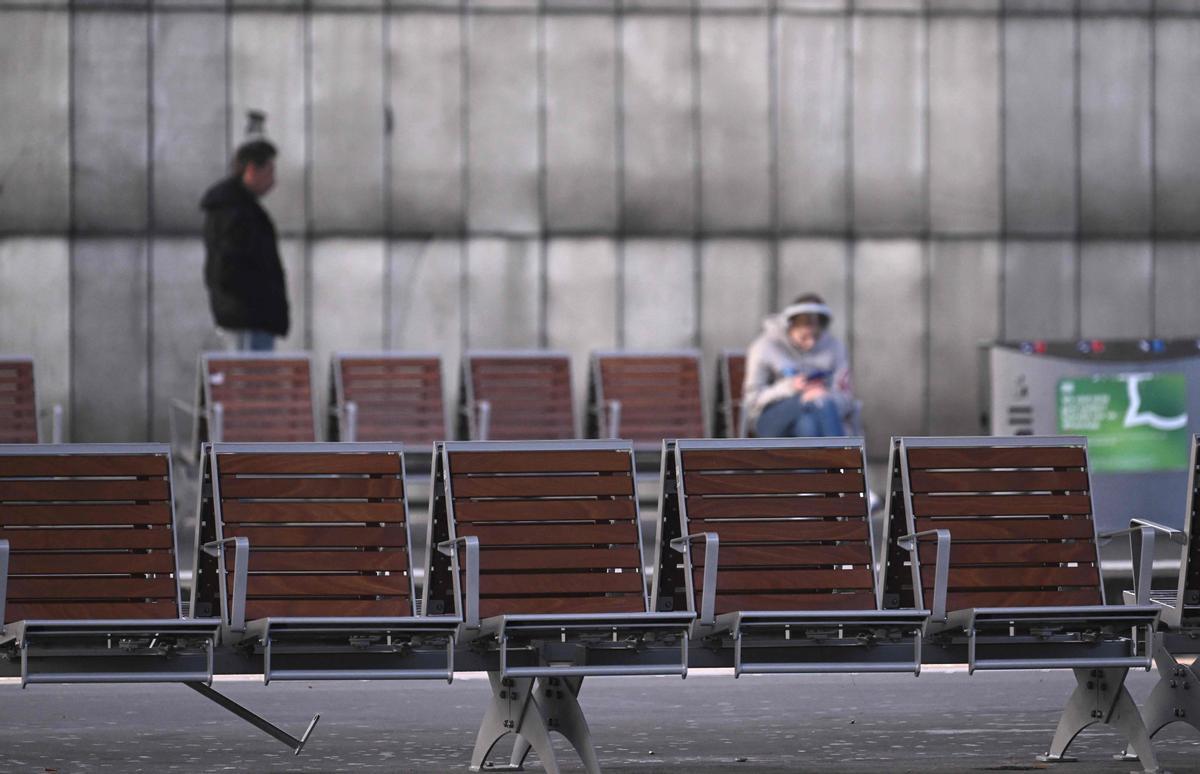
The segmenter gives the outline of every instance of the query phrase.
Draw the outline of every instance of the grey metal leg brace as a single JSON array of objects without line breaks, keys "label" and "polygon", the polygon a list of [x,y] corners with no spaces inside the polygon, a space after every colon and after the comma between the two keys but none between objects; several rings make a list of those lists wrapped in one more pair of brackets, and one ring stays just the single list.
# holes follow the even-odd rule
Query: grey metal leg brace
[{"label": "grey metal leg brace", "polygon": [[493,691],[492,701],[481,725],[472,757],[471,770],[478,771],[482,769],[493,747],[507,732],[517,735],[508,766],[489,767],[489,770],[522,770],[524,761],[530,751],[536,752],[547,774],[558,774],[559,768],[549,737],[550,730],[559,732],[572,744],[589,774],[600,774],[600,766],[591,739],[590,732],[577,698],[583,677],[565,678],[545,677],[536,679],[530,678],[503,678],[497,673],[489,673]]},{"label": "grey metal leg brace", "polygon": [[320,718],[319,713],[314,715],[303,735],[299,738],[294,737],[252,711],[213,689],[207,684],[199,682],[185,682],[183,684],[263,731],[292,749],[294,755],[299,755],[309,738]]},{"label": "grey metal leg brace", "polygon": [[1148,774],[1160,771],[1145,724],[1124,683],[1128,668],[1088,669],[1088,668],[1073,669],[1078,684],[1067,703],[1048,752],[1038,756],[1038,760],[1050,762],[1075,760],[1065,755],[1067,748],[1083,729],[1095,723],[1106,723],[1122,734]]},{"label": "grey metal leg brace", "polygon": [[[1145,703],[1142,715],[1148,734],[1151,738],[1167,725],[1177,721],[1184,722],[1200,730],[1200,679],[1192,666],[1180,664],[1167,649],[1160,644],[1155,649],[1154,659],[1160,678]],[[1131,759],[1137,755],[1131,745],[1121,758]]]}]

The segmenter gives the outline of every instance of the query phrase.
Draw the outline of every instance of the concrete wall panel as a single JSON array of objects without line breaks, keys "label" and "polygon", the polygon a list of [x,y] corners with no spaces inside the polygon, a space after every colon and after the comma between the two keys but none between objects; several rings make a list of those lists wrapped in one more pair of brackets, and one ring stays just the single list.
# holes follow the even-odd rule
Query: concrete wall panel
[{"label": "concrete wall panel", "polygon": [[1155,216],[1157,229],[1168,232],[1196,234],[1200,229],[1200,146],[1200,100],[1195,99],[1195,86],[1200,80],[1200,19],[1169,18],[1157,20],[1156,26],[1155,159]]},{"label": "concrete wall panel", "polygon": [[468,347],[474,349],[535,348],[541,343],[541,291],[539,247],[534,241],[515,239],[477,239],[468,243],[466,272],[467,292],[467,325],[466,338]]},{"label": "concrete wall panel", "polygon": [[1077,285],[1078,271],[1075,243],[1063,241],[1025,242],[1009,241],[1004,244],[1004,339],[1052,339],[1073,338],[1077,335],[1078,309]]},{"label": "concrete wall panel", "polygon": [[68,226],[70,190],[69,18],[66,14],[4,10],[0,30],[0,73],[6,74],[0,83],[0,144],[0,231],[61,231]]},{"label": "concrete wall panel", "polygon": [[307,350],[312,346],[312,330],[310,312],[310,298],[309,247],[302,239],[284,239],[279,243],[280,255],[285,272],[290,309],[290,330],[288,336],[277,342],[277,349],[290,351]]},{"label": "concrete wall panel", "polygon": [[124,442],[145,441],[148,431],[148,389],[149,379],[148,346],[148,267],[146,243],[140,240],[112,239],[82,239],[74,243],[72,261],[72,327],[71,331],[72,377],[72,440],[80,442]]},{"label": "concrete wall panel", "polygon": [[779,95],[778,190],[780,226],[786,229],[841,230],[847,223],[847,138],[848,76],[847,23],[846,18],[790,16],[780,16],[777,22]]},{"label": "concrete wall panel", "polygon": [[76,228],[95,233],[142,229],[147,225],[148,135],[148,102],[147,98],[148,48],[147,16],[143,14],[105,11],[101,12],[76,12],[73,17],[73,211]]},{"label": "concrete wall panel", "polygon": [[925,89],[925,26],[920,19],[910,17],[860,16],[853,20],[853,181],[855,226],[865,232],[918,232],[924,229],[926,220],[924,180],[926,172]]},{"label": "concrete wall panel", "polygon": [[462,40],[460,20],[452,15],[412,13],[393,16],[390,27],[390,97],[394,123],[390,137],[391,171],[391,228],[397,231],[445,232],[459,230],[464,220],[462,110]]},{"label": "concrete wall panel", "polygon": [[616,226],[618,201],[617,186],[616,85],[615,20],[606,16],[549,17],[545,18],[546,152],[546,214],[548,227],[557,230],[612,230]]},{"label": "concrete wall panel", "polygon": [[695,226],[696,147],[693,132],[693,112],[692,21],[686,17],[626,16],[622,28],[623,74],[624,224],[635,233],[674,232],[689,231]]},{"label": "concrete wall panel", "polygon": [[469,20],[469,123],[468,156],[469,169],[468,222],[472,229],[528,232],[539,227],[539,140],[537,68],[537,27],[533,16],[502,16],[474,15]]},{"label": "concrete wall panel", "polygon": [[1141,18],[1083,19],[1080,31],[1081,47],[1080,97],[1081,101],[1081,196],[1080,209],[1081,229],[1088,234],[1145,234],[1151,226],[1151,29],[1148,21]]},{"label": "concrete wall panel", "polygon": [[391,243],[391,288],[387,313],[391,337],[385,342],[390,348],[409,351],[438,352],[442,354],[444,398],[447,411],[452,411],[458,382],[463,338],[463,309],[464,243],[458,240],[404,241]]},{"label": "concrete wall panel", "polygon": [[1161,337],[1193,337],[1200,331],[1200,304],[1196,304],[1195,289],[1200,286],[1200,246],[1195,243],[1173,242],[1164,242],[1154,246],[1154,335]]},{"label": "concrete wall panel", "polygon": [[1119,242],[1084,242],[1080,254],[1080,335],[1087,338],[1134,338],[1152,335],[1153,259],[1151,246],[1148,242],[1123,241]]},{"label": "concrete wall panel", "polygon": [[312,299],[311,313],[312,327],[312,348],[315,358],[318,391],[323,405],[327,405],[331,353],[346,351],[377,351],[384,347],[384,302],[386,270],[385,244],[381,241],[372,239],[329,239],[312,243],[311,265]]},{"label": "concrete wall panel", "polygon": [[[747,347],[760,330],[762,321],[770,309],[773,293],[770,284],[770,254],[768,245],[762,241],[735,239],[715,239],[702,243],[700,255],[700,341],[705,363],[715,363],[718,353],[725,349],[741,349]],[[706,379],[704,385],[706,405],[712,406],[714,379]]]},{"label": "concrete wall panel", "polygon": [[936,435],[967,435],[981,433],[978,396],[980,352],[978,345],[982,341],[995,340],[999,335],[1001,249],[998,241],[934,241],[930,244],[929,285],[929,346],[928,411],[929,433]]},{"label": "concrete wall panel", "polygon": [[[35,361],[35,379],[41,410],[46,411],[56,404],[64,408],[64,438],[70,441],[71,311],[70,247],[65,239],[39,238],[0,239],[0,353],[30,355]],[[49,437],[49,423],[43,418],[43,437]]]},{"label": "concrete wall panel", "polygon": [[1075,32],[1073,20],[1060,18],[1007,18],[1005,23],[1005,112],[1004,116],[1005,150],[1005,209],[1008,231],[1019,234],[1064,234],[1076,228],[1076,207]]},{"label": "concrete wall panel", "polygon": [[995,233],[1000,227],[1000,124],[999,21],[986,17],[935,17],[929,21],[929,57],[930,102],[929,151],[930,227],[936,233]]},{"label": "concrete wall panel", "polygon": [[927,333],[924,314],[926,278],[922,245],[917,241],[860,241],[855,247],[854,257],[852,363],[855,392],[862,401],[868,453],[875,457],[886,456],[890,436],[924,434],[926,427],[927,364],[925,342]]},{"label": "concrete wall panel", "polygon": [[830,330],[844,342],[848,341],[849,320],[851,315],[849,289],[849,251],[845,241],[829,239],[792,239],[781,242],[778,260],[778,283],[771,311],[778,311],[804,293],[815,292],[822,296],[833,312]]},{"label": "concrete wall panel", "polygon": [[699,24],[701,168],[702,202],[701,221],[705,230],[718,231],[767,228],[771,221],[771,158],[768,36],[769,30],[766,17],[701,16]]},{"label": "concrete wall panel", "polygon": [[695,245],[687,240],[633,239],[624,243],[622,281],[623,312],[621,320],[623,347],[634,350],[672,349],[694,347],[698,339],[697,286]]},{"label": "concrete wall panel", "polygon": [[319,13],[312,16],[312,126],[311,147],[312,226],[319,233],[378,233],[383,226],[384,124],[383,103],[383,35],[379,13],[334,14]]},{"label": "concrete wall panel", "polygon": [[202,214],[197,204],[203,191],[227,172],[228,160],[226,121],[226,19],[220,14],[180,12],[157,14],[153,17],[153,147],[152,151],[153,189],[152,211],[155,229],[168,232],[196,232],[201,228]]},{"label": "concrete wall panel", "polygon": [[305,107],[306,85],[305,21],[301,15],[258,12],[232,14],[230,22],[230,71],[231,103],[229,133],[231,147],[235,147],[245,139],[247,109],[261,110],[267,114],[266,134],[279,148],[279,156],[276,160],[277,187],[264,199],[264,205],[272,214],[279,229],[286,233],[297,233],[304,229],[308,219],[306,207],[307,144]]}]

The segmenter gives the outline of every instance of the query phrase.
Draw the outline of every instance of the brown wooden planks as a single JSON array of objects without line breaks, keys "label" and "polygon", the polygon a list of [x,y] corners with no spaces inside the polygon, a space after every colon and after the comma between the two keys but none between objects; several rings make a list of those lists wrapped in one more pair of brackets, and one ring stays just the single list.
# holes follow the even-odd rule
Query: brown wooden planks
[{"label": "brown wooden planks", "polygon": [[[370,550],[261,550],[252,548],[249,555],[249,572],[298,572],[379,571],[402,572],[408,570],[408,555],[403,549]],[[226,568],[232,570],[235,559],[234,551],[230,550],[226,552]]]},{"label": "brown wooden planks", "polygon": [[[870,547],[864,542],[828,545],[757,545],[751,546],[721,544],[718,555],[720,569],[743,566],[752,567],[761,566],[779,567],[813,565],[869,565],[871,561]],[[692,548],[693,566],[704,567],[704,544],[695,544]]]},{"label": "brown wooden planks", "polygon": [[128,476],[159,477],[167,475],[167,455],[133,454],[49,454],[45,455],[6,455],[0,459],[0,476],[19,476],[24,477],[47,476]]},{"label": "brown wooden planks", "polygon": [[1090,489],[1087,473],[1081,470],[1042,471],[1036,470],[980,471],[953,471],[945,472],[918,470],[911,472],[911,484],[913,493],[956,492],[985,493],[990,492],[1081,491]]},{"label": "brown wooden planks", "polygon": [[506,521],[631,521],[636,515],[636,503],[631,499],[603,500],[581,499],[548,499],[544,500],[462,501],[456,500],[454,505],[456,520],[460,523]]},{"label": "brown wooden planks", "polygon": [[173,547],[172,532],[166,529],[135,529],[131,528],[93,529],[34,529],[0,528],[0,538],[9,541],[12,551],[35,550],[55,551],[93,549],[98,550],[123,549],[168,549]]},{"label": "brown wooden planks", "polygon": [[[1044,567],[1022,568],[1004,567],[998,568],[954,567],[949,571],[948,588],[955,591],[969,589],[995,591],[1012,588],[1028,588],[1078,586],[1090,586],[1094,589],[1100,581],[1099,572],[1094,565],[1071,567]],[[932,589],[934,582],[933,573],[922,573],[922,582],[927,590]]]},{"label": "brown wooden planks", "polygon": [[377,478],[343,477],[333,478],[318,477],[304,478],[251,478],[222,475],[220,479],[221,498],[290,498],[294,499],[315,498],[350,498],[391,499],[402,498],[404,494],[403,483],[399,477]]},{"label": "brown wooden planks", "polygon": [[406,532],[404,526],[365,527],[250,527],[239,525],[226,525],[224,532],[225,537],[248,537],[252,549],[256,547],[330,547],[334,546],[361,547],[365,546],[402,547],[406,545]]},{"label": "brown wooden planks", "polygon": [[8,604],[5,614],[6,621],[35,620],[73,620],[160,619],[172,620],[178,617],[177,605],[173,599],[154,602],[102,602],[88,601],[55,603],[49,602],[16,602]]},{"label": "brown wooden planks", "polygon": [[405,597],[395,597],[386,600],[320,599],[291,600],[267,599],[248,599],[246,605],[246,615],[248,621],[270,617],[404,617],[412,615],[412,608],[409,599]]},{"label": "brown wooden planks", "polygon": [[643,595],[631,595],[617,596],[582,596],[578,597],[558,596],[487,598],[480,598],[480,612],[482,617],[510,614],[541,614],[546,615],[563,614],[618,613],[645,613],[645,603]]},{"label": "brown wooden planks", "polygon": [[704,470],[789,469],[861,469],[863,465],[862,451],[858,448],[764,449],[731,449],[691,449],[682,451],[684,468],[688,472]]},{"label": "brown wooden planks", "polygon": [[786,494],[803,493],[807,494],[856,492],[861,495],[864,487],[864,478],[860,472],[845,473],[811,473],[741,474],[737,473],[721,474],[689,473],[686,477],[685,487],[688,495],[745,494]]},{"label": "brown wooden planks", "polygon": [[1102,604],[1098,586],[1088,589],[1073,589],[1057,591],[1016,591],[1010,590],[959,592],[950,592],[947,596],[947,610],[987,607],[1073,606]]},{"label": "brown wooden planks", "polygon": [[490,547],[480,552],[480,566],[482,571],[515,570],[563,570],[586,569],[599,567],[608,568],[637,569],[642,561],[638,549],[633,546],[615,548],[567,548],[529,549],[521,548],[505,549]]},{"label": "brown wooden planks", "polygon": [[[957,567],[972,565],[1010,565],[1079,562],[1095,562],[1097,558],[1096,547],[1091,541],[1039,543],[1008,542],[1001,544],[952,542],[951,554],[953,564]],[[918,551],[921,561],[932,565],[936,560],[936,545],[934,539],[923,539]]]},{"label": "brown wooden planks", "polygon": [[350,575],[318,574],[314,575],[292,574],[276,575],[250,574],[247,579],[247,597],[304,597],[308,598],[370,596],[409,596],[409,578],[403,574],[383,575]]},{"label": "brown wooden planks", "polygon": [[14,553],[10,558],[10,576],[24,575],[90,575],[154,573],[173,573],[175,569],[172,553],[163,549],[144,553]]},{"label": "brown wooden planks", "polygon": [[268,523],[311,522],[404,523],[404,504],[396,502],[243,502],[230,500],[222,503],[222,516],[225,523]]},{"label": "brown wooden planks", "polygon": [[73,600],[96,599],[107,600],[123,598],[150,599],[174,599],[176,592],[175,582],[171,577],[151,578],[75,578],[13,577],[9,579],[8,594],[9,600],[20,601],[39,599]]},{"label": "brown wooden planks", "polygon": [[580,450],[560,451],[547,451],[510,453],[456,451],[451,454],[451,470],[452,474],[477,473],[565,473],[630,471],[632,462],[629,452],[625,450]]},{"label": "brown wooden planks", "polygon": [[909,470],[926,469],[985,468],[1086,467],[1086,453],[1082,447],[1039,447],[1005,446],[1001,447],[971,447],[911,448],[907,449]]},{"label": "brown wooden planks", "polygon": [[219,454],[221,473],[228,474],[353,474],[400,475],[400,455],[396,453],[239,453]]},{"label": "brown wooden planks", "polygon": [[[949,519],[931,519],[917,518],[916,523],[917,532],[933,529],[948,529],[955,543],[964,540],[1030,540],[1034,539],[1051,540],[1089,540],[1093,538],[1094,527],[1090,519],[1083,518],[1069,519],[1033,518]],[[1006,549],[1003,544],[994,544],[996,552],[1002,552]]]},{"label": "brown wooden planks", "polygon": [[[727,592],[747,592],[766,591],[799,592],[819,590],[848,590],[855,589],[872,590],[874,584],[871,570],[866,565],[848,570],[823,570],[811,569],[789,570],[774,569],[764,570],[732,570],[722,569],[717,576],[717,594]],[[693,577],[697,588],[703,584],[703,572],[697,571]]]},{"label": "brown wooden planks", "polygon": [[945,516],[1059,515],[1071,514],[1080,515],[1091,513],[1091,500],[1087,494],[1076,495],[915,495],[912,499],[913,514],[926,517]]},{"label": "brown wooden planks", "polygon": [[709,498],[688,496],[686,504],[689,519],[730,518],[832,517],[865,517],[867,513],[867,500],[859,495],[840,497],[814,496]]},{"label": "brown wooden planks", "polygon": [[774,543],[793,541],[866,541],[869,534],[866,522],[862,520],[840,521],[810,520],[748,523],[738,522],[706,522],[701,525],[693,522],[692,527],[694,532],[714,532],[719,535],[722,543],[740,541]]},{"label": "brown wooden planks", "polygon": [[641,575],[635,572],[583,572],[579,573],[526,573],[483,574],[480,580],[480,593],[489,597],[526,595],[545,596],[549,589],[555,594],[607,593],[642,593],[643,583]]},{"label": "brown wooden planks", "polygon": [[31,501],[85,500],[90,501],[166,500],[169,496],[169,488],[165,478],[150,480],[113,480],[109,479],[79,480],[0,480],[0,500],[11,501]]},{"label": "brown wooden planks", "polygon": [[458,536],[475,535],[482,545],[512,545],[516,546],[553,545],[594,545],[637,544],[637,532],[632,523],[617,524],[546,525],[538,525],[532,530],[526,525],[500,525],[458,524]]},{"label": "brown wooden planks", "polygon": [[842,593],[728,594],[716,594],[715,609],[717,614],[741,611],[796,611],[829,610],[871,610],[876,606],[873,592],[847,592]]},{"label": "brown wooden planks", "polygon": [[632,477],[623,472],[615,475],[518,476],[477,476],[459,475],[453,477],[453,492],[456,497],[501,497],[612,496],[620,495],[633,496],[635,491]]},{"label": "brown wooden planks", "polygon": [[73,504],[54,503],[35,505],[16,505],[0,504],[0,526],[59,526],[82,525],[165,525],[171,522],[171,505],[165,502],[135,504]]}]

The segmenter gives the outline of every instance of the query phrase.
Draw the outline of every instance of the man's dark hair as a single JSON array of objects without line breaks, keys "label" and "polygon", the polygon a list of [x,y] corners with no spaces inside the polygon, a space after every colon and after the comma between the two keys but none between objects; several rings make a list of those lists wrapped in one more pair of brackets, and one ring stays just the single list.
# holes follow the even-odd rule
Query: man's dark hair
[{"label": "man's dark hair", "polygon": [[274,159],[277,155],[277,149],[272,143],[264,139],[255,139],[247,142],[238,147],[235,153],[232,165],[234,174],[240,176],[250,163],[259,168]]}]

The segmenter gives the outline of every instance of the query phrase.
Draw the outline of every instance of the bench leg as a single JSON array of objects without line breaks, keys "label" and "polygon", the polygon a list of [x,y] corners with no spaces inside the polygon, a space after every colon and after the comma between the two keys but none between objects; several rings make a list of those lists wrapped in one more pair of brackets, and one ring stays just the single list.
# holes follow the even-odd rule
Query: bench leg
[{"label": "bench leg", "polygon": [[[549,724],[538,703],[533,700],[534,678],[502,678],[498,672],[488,672],[492,690],[492,699],[480,727],[472,755],[470,769],[475,772],[484,769],[488,757],[496,743],[509,732],[518,736],[514,751],[520,749],[523,741],[536,752],[547,774],[560,774],[557,760],[549,739]],[[510,765],[501,767],[487,766],[490,771],[520,770],[519,764],[515,768]]]},{"label": "bench leg", "polygon": [[[1200,680],[1192,667],[1181,664],[1160,643],[1155,653],[1155,662],[1160,678],[1144,705],[1142,717],[1150,738],[1167,725],[1175,721],[1185,722],[1200,730]],[[1136,754],[1131,746],[1121,758],[1132,759]]]},{"label": "bench leg", "polygon": [[303,749],[320,718],[319,714],[314,715],[304,734],[300,738],[296,738],[264,718],[226,696],[216,691],[206,684],[199,682],[185,682],[183,684],[263,731],[292,749],[294,755],[299,755]]},{"label": "bench leg", "polygon": [[1136,753],[1146,773],[1159,772],[1157,762],[1146,727],[1124,683],[1128,669],[1122,668],[1088,669],[1088,668],[1073,669],[1078,684],[1067,703],[1048,752],[1037,757],[1040,761],[1054,762],[1075,760],[1065,755],[1067,748],[1083,729],[1095,723],[1107,723],[1124,735],[1131,749]]}]

